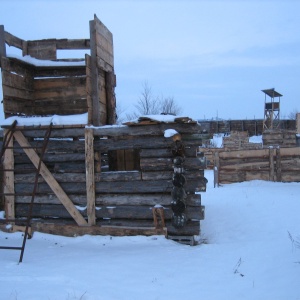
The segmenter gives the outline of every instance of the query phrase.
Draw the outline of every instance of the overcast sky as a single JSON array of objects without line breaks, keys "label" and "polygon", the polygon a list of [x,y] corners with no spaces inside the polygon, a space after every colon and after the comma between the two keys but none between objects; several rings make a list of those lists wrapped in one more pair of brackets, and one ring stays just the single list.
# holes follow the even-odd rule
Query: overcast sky
[{"label": "overcast sky", "polygon": [[300,0],[267,0],[235,1],[175,0],[169,1],[165,0],[155,1],[146,0],[138,1],[99,0],[95,1],[57,0],[40,1],[28,0],[0,0],[0,24],[5,25],[5,30],[25,40],[52,38],[89,38],[89,20],[93,19],[94,13],[104,23],[113,34],[114,42],[115,71],[117,78],[116,96],[118,105],[129,114],[141,95],[145,81],[151,88],[154,96],[173,97],[179,106],[183,108],[183,114],[198,119],[206,118],[243,119],[264,118],[264,94],[261,89],[274,88],[283,95],[281,99],[281,118],[287,117],[292,111],[300,111],[299,91],[300,85]]}]

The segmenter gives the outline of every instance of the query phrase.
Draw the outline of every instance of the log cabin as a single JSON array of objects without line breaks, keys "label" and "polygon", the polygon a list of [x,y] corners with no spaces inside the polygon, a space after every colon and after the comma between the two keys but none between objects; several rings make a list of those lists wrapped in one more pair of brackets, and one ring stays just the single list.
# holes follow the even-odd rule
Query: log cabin
[{"label": "log cabin", "polygon": [[[60,39],[24,40],[4,30],[4,25],[0,26],[0,56],[3,92],[3,107],[5,119],[2,125],[3,133],[3,142],[1,154],[2,196],[6,225],[0,225],[2,230],[24,230],[25,225],[34,231],[70,236],[87,234],[120,236],[129,235],[153,235],[162,234],[171,239],[194,246],[200,234],[200,220],[204,219],[204,208],[201,204],[201,193],[205,191],[207,182],[204,176],[205,159],[197,152],[201,143],[201,126],[189,117],[163,116],[142,116],[137,120],[116,126],[116,76],[114,72],[113,35],[96,16],[89,23],[90,39]],[[57,59],[57,50],[83,49],[87,52],[82,59]],[[23,55],[9,55],[6,50],[7,45],[20,49]]]}]

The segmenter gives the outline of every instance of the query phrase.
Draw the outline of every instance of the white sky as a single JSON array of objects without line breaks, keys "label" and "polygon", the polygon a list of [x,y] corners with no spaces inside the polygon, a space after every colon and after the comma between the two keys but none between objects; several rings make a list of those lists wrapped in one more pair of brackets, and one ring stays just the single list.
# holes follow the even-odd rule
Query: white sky
[{"label": "white sky", "polygon": [[25,40],[49,38],[89,38],[89,20],[93,19],[95,13],[114,35],[115,72],[117,76],[117,85],[116,89],[117,103],[126,112],[130,112],[139,98],[145,82],[152,88],[153,95],[157,96],[174,97],[175,101],[183,108],[183,114],[195,118],[213,118],[218,117],[227,119],[250,118],[263,118],[264,100],[262,89],[274,88],[283,95],[281,99],[281,118],[287,117],[290,112],[300,109],[298,90],[300,75],[300,1],[294,0],[211,1],[199,0],[122,1],[114,0],[81,1],[71,0],[49,1],[17,0],[1,0],[0,23],[5,26],[5,30]]}]

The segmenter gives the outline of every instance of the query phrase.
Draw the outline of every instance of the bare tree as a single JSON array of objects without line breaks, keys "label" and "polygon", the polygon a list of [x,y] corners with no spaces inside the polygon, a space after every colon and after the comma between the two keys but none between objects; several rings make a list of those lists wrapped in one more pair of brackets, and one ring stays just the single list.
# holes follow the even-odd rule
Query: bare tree
[{"label": "bare tree", "polygon": [[169,97],[165,98],[163,96],[159,97],[153,97],[152,90],[147,81],[145,81],[143,85],[143,89],[140,97],[136,105],[135,104],[136,111],[126,115],[127,120],[136,119],[142,115],[150,115],[165,114],[169,114],[178,115],[182,110],[176,103],[173,97]]},{"label": "bare tree", "polygon": [[288,114],[288,118],[293,120],[297,120],[296,119],[297,112],[298,113],[300,112],[296,109],[292,109],[294,110],[292,111]]},{"label": "bare tree", "polygon": [[143,89],[140,97],[137,104],[135,105],[138,114],[143,115],[158,114],[160,109],[159,108],[159,103],[158,98],[154,98],[152,94],[152,90],[147,81],[143,83]]},{"label": "bare tree", "polygon": [[161,113],[165,114],[178,115],[181,113],[182,113],[182,108],[179,107],[175,101],[173,97],[170,97],[166,98],[162,98],[160,102]]}]

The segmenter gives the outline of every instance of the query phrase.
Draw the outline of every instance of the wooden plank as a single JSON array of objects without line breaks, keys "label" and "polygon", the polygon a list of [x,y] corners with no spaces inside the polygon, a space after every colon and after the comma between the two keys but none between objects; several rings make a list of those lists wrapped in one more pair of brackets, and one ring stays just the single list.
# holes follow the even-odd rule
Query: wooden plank
[{"label": "wooden plank", "polygon": [[167,235],[167,229],[165,228],[161,229],[157,229],[153,226],[149,227],[131,227],[106,225],[106,226],[79,227],[75,225],[58,224],[42,223],[34,223],[32,226],[33,231],[37,231],[39,232],[60,235],[73,237],[74,235],[79,236],[88,234],[89,235],[98,235],[121,236],[129,236],[142,235],[146,236],[157,235]]},{"label": "wooden plank", "polygon": [[[86,98],[85,79],[83,80],[72,80],[74,79],[66,81],[64,82],[69,82],[70,85],[66,86],[54,87],[51,89],[45,89],[45,85],[48,82],[44,82],[44,86],[42,87],[37,87],[36,82],[35,80],[34,85],[35,88],[34,93],[34,99],[37,100],[66,100],[67,98],[71,100],[75,98],[76,99]],[[58,80],[53,81],[51,82],[58,82]],[[84,85],[80,82],[84,82]]]},{"label": "wooden plank", "polygon": [[236,158],[240,158],[259,157],[269,157],[269,150],[267,149],[260,149],[258,150],[243,150],[233,151],[223,152],[219,152],[219,155],[220,159]]},{"label": "wooden plank", "polygon": [[3,90],[3,94],[5,98],[5,99],[10,98],[16,99],[19,100],[23,100],[25,105],[27,100],[33,100],[33,91],[25,89],[20,89],[9,86],[4,85],[2,86]]},{"label": "wooden plank", "polygon": [[55,40],[48,39],[41,41],[37,40],[33,41],[27,41],[27,54],[35,58],[40,59],[56,60],[57,59],[56,46]]},{"label": "wooden plank", "polygon": [[89,128],[88,127],[85,131],[85,151],[86,173],[86,183],[87,205],[87,209],[88,223],[90,226],[95,225],[96,220],[95,215],[95,189],[94,166],[94,155],[93,140],[94,138],[93,133],[93,129]]},{"label": "wooden plank", "polygon": [[269,178],[270,181],[275,181],[275,174],[274,170],[275,172],[274,159],[274,148],[269,148],[269,175],[270,173]]},{"label": "wooden plank", "polygon": [[[121,181],[99,182],[95,182],[96,193],[99,194],[105,193],[105,194],[114,192],[118,194],[123,193],[127,194],[142,193],[166,193],[171,192],[172,188],[172,182],[171,178],[168,180],[130,181]],[[74,183],[68,182],[63,182],[59,184],[63,190],[68,194],[70,193],[79,194],[86,194],[86,183],[77,183],[75,186]],[[200,179],[190,180],[186,183],[185,188],[186,192],[194,193],[197,192],[202,192],[206,190],[206,183],[204,179],[198,178]],[[15,185],[16,193],[28,193],[31,191],[30,186],[26,183],[19,183]],[[52,191],[51,186],[45,183],[40,183],[39,185],[38,194],[43,193],[51,193]]]},{"label": "wooden plank", "polygon": [[[40,173],[51,188],[51,189],[59,199],[69,213],[74,219],[79,226],[84,226],[88,224],[78,211],[72,202],[64,191],[52,175],[43,162],[42,161]],[[39,162],[39,158],[35,151],[31,149],[31,146],[24,136],[20,131],[14,132],[14,136],[17,141],[20,145],[20,146],[24,148],[24,151],[28,156],[37,169]]]},{"label": "wooden plank", "polygon": [[[143,194],[145,193],[137,194],[116,194],[113,193],[109,194],[98,194],[95,200],[97,206],[115,206],[119,205],[132,206],[140,205],[147,206],[153,206],[158,205],[167,206],[171,204],[172,198],[170,193],[163,193]],[[35,203],[40,204],[61,204],[58,198],[53,194],[43,194],[35,196]],[[201,194],[188,194],[186,201],[187,206],[201,206]],[[86,206],[87,200],[86,195],[68,194],[69,197],[75,205]],[[20,196],[16,195],[15,199],[15,203],[21,204],[24,203],[30,203],[31,199],[31,195],[25,196]]]},{"label": "wooden plank", "polygon": [[85,76],[86,74],[86,69],[85,65],[70,65],[68,66],[60,66],[62,67],[56,66],[40,66],[36,68],[35,69],[35,78],[40,77],[64,77],[64,76],[68,77],[81,76]]},{"label": "wooden plank", "polygon": [[[5,213],[6,218],[10,219],[14,219],[15,217],[15,196],[13,195],[15,192],[14,181],[14,172],[8,171],[4,171],[3,178],[3,192],[6,194],[12,194],[12,195],[5,195],[4,197]],[[6,150],[4,154],[3,166],[4,170],[13,170],[14,168],[13,142],[13,136],[7,146],[11,148]],[[7,134],[8,130],[4,130],[4,134]]]},{"label": "wooden plank", "polygon": [[22,45],[23,43],[25,41],[13,35],[8,32],[5,31],[5,42],[10,46],[12,46],[18,48],[22,50]]},{"label": "wooden plank", "polygon": [[[138,148],[143,148],[147,149],[152,148],[156,148],[156,144],[151,147],[151,142],[148,138],[156,138],[160,140],[161,146],[158,148],[165,148],[171,146],[173,142],[172,139],[168,139],[164,138],[164,131],[171,128],[166,124],[161,124],[159,125],[155,125],[143,127],[137,126],[136,127],[120,126],[116,127],[112,126],[103,126],[94,128],[94,136],[98,138],[109,137],[113,137],[117,140],[121,142],[125,138],[130,138],[129,142],[133,142],[136,140],[131,138],[134,137],[141,140],[146,137],[146,142],[144,143],[135,143],[138,145],[142,145]],[[79,129],[69,128],[64,129],[60,128],[57,131],[54,127],[51,134],[51,137],[60,138],[67,138],[75,136],[84,138],[84,128]],[[192,124],[193,125],[185,124],[175,124],[171,127],[179,132],[183,133],[190,132],[197,132],[202,129],[200,126]],[[35,131],[33,130],[23,131],[26,136],[35,138],[44,136],[45,131],[41,130]],[[186,147],[192,146],[196,146],[199,144],[199,140],[189,140],[183,142]],[[140,147],[144,144],[145,144],[145,147]],[[106,141],[102,140],[101,139],[101,143]],[[147,145],[147,141],[150,144]],[[113,150],[119,148],[114,148]]]},{"label": "wooden plank", "polygon": [[93,112],[92,121],[92,125],[96,126],[100,126],[101,125],[100,116],[99,112],[100,112],[99,94],[98,85],[98,81],[99,71],[97,67],[97,63],[96,42],[96,33],[95,22],[94,20],[89,22],[90,28],[90,37],[91,57],[90,61],[91,71],[91,96],[90,94],[92,101],[92,114]]},{"label": "wooden plank", "polygon": [[106,86],[106,90],[107,110],[107,122],[106,122],[108,125],[112,125],[116,123],[116,98],[114,90],[116,85],[116,78],[114,73],[112,72],[107,72],[105,75]]},{"label": "wooden plank", "polygon": [[0,25],[0,66],[1,68],[1,63],[2,57],[6,57],[6,51],[5,36],[4,25]]},{"label": "wooden plank", "polygon": [[282,178],[281,161],[281,157],[280,148],[276,148],[276,167],[275,165],[276,169],[276,180],[277,182],[281,182]]},{"label": "wooden plank", "polygon": [[[152,206],[144,206],[140,205],[136,206],[119,206],[104,206],[96,207],[96,218],[101,220],[102,219],[128,219],[149,220],[153,220]],[[32,218],[55,218],[70,219],[70,215],[64,210],[62,205],[35,204],[32,211]],[[199,206],[194,207],[187,207],[185,211],[186,216],[188,220],[199,220],[203,219],[203,207]],[[26,216],[28,212],[28,204],[16,204],[15,208],[16,212],[16,217],[21,218]],[[165,220],[172,220],[173,212],[171,206],[164,206]],[[82,216],[86,217],[87,215],[86,207],[81,207],[80,212]]]},{"label": "wooden plank", "polygon": [[88,124],[90,125],[92,124],[93,110],[92,112],[93,107],[92,98],[92,84],[91,65],[91,59],[90,55],[86,54],[85,56],[86,66],[86,92],[88,117]]},{"label": "wooden plank", "polygon": [[300,147],[294,147],[292,148],[280,148],[280,151],[282,159],[286,158],[284,157],[289,157],[300,156]]}]

